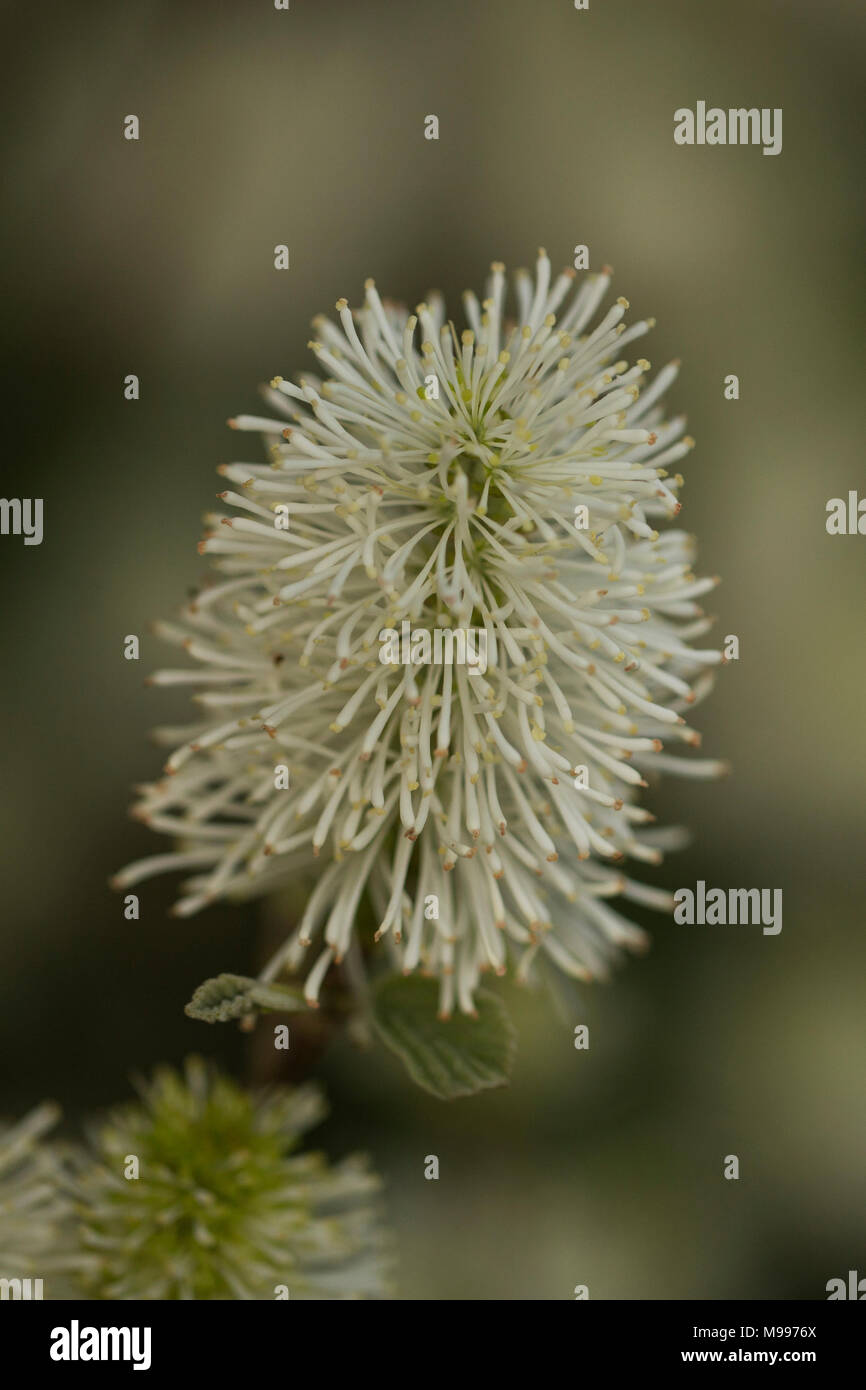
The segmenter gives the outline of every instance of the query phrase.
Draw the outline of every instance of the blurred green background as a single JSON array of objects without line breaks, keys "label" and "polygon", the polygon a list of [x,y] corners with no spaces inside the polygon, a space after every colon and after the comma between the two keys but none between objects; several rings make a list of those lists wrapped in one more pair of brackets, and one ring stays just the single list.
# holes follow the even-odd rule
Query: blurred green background
[{"label": "blurred green background", "polygon": [[[63,1102],[69,1120],[128,1095],[128,1073],[200,1049],[248,1077],[255,1052],[238,1032],[187,1021],[182,1004],[208,974],[256,969],[261,908],[225,906],[183,923],[167,919],[171,882],[144,885],[142,921],[127,924],[106,879],[123,862],[166,845],[125,818],[132,783],[155,775],[161,759],[146,730],[184,717],[185,701],[142,684],[171,654],[146,633],[151,618],[170,615],[204,571],[194,548],[224,460],[259,457],[257,441],[228,434],[225,417],[258,407],[257,383],[311,367],[309,319],[374,276],[382,292],[414,304],[430,289],[480,288],[492,258],[529,266],[543,244],[558,269],[586,242],[593,266],[615,265],[614,290],[659,324],[641,347],[655,364],[684,359],[670,406],[686,412],[699,445],[686,461],[683,522],[700,537],[700,570],[725,578],[711,605],[742,650],[698,715],[707,754],[731,759],[734,776],[719,785],[668,782],[651,796],[654,811],[693,828],[693,845],[654,875],[661,884],[782,887],[784,930],[680,927],[648,914],[654,950],[579,998],[574,1019],[559,1020],[543,996],[513,998],[522,1043],[512,1088],[448,1106],[413,1089],[391,1057],[335,1045],[321,1067],[336,1112],[319,1134],[332,1151],[366,1148],[384,1173],[400,1252],[400,1297],[415,1299],[568,1299],[579,1282],[596,1298],[824,1298],[826,1280],[866,1266],[864,1067],[864,540],[825,534],[825,501],[863,484],[862,338],[864,191],[862,72],[866,14],[854,0],[733,0],[728,4],[596,0],[581,14],[566,0],[485,0],[406,4],[294,0],[287,14],[266,3],[5,7],[4,258],[5,495],[45,498],[43,546],[1,538],[3,935],[0,944],[0,1111],[16,1114],[46,1094]],[[784,149],[675,147],[673,111],[697,102],[784,108]],[[143,635],[141,663],[121,659],[125,634]],[[572,1049],[576,1022],[590,1024],[590,1052]],[[123,377],[141,376],[141,401],[123,401]],[[273,270],[273,246],[289,244],[292,270]],[[128,112],[142,120],[138,144],[121,138]],[[740,1182],[721,1177],[727,1153],[740,1155]],[[740,375],[741,400],[724,401],[723,377]],[[440,117],[439,143],[422,138],[426,113]],[[423,1180],[426,1154],[440,1156],[440,1182]]]}]

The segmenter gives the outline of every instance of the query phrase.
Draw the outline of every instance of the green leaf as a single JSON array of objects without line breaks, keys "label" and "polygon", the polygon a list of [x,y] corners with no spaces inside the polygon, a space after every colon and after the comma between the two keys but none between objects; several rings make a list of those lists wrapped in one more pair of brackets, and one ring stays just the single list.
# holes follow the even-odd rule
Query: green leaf
[{"label": "green leaf", "polygon": [[184,1012],[189,1016],[209,1023],[222,1022],[251,1015],[259,1011],[293,1012],[306,1006],[301,992],[285,986],[262,982],[255,979],[229,974],[222,974],[206,981],[196,989]]},{"label": "green leaf", "polygon": [[516,1054],[517,1035],[501,999],[488,991],[478,991],[475,996],[477,1019],[460,1014],[445,1021],[437,1017],[439,989],[437,981],[419,976],[387,976],[373,993],[373,1022],[382,1041],[401,1058],[413,1079],[441,1099],[451,1099],[508,1083]]}]

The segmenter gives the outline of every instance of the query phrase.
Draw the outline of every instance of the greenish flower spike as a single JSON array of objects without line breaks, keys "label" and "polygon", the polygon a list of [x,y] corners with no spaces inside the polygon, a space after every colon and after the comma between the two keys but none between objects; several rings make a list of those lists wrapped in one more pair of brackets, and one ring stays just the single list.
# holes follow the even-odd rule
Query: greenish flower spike
[{"label": "greenish flower spike", "polygon": [[358,1155],[332,1167],[321,1153],[296,1153],[302,1135],[325,1116],[324,1100],[314,1085],[250,1095],[195,1057],[187,1060],[183,1073],[165,1067],[140,1087],[142,1101],[116,1109],[92,1135],[90,1152],[75,1176],[74,1188],[82,1224],[81,1241],[90,1258],[81,1286],[86,1297],[115,1300],[321,1299],[376,1298],[388,1293],[385,1257],[375,1200],[381,1183]]}]

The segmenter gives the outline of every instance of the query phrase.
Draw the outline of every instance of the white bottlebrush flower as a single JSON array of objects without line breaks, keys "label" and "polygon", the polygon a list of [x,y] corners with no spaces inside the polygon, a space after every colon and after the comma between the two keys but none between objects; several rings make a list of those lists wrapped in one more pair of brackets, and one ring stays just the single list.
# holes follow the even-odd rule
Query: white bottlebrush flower
[{"label": "white bottlebrush flower", "polygon": [[59,1182],[60,1165],[51,1147],[42,1141],[57,1122],[59,1109],[46,1101],[15,1125],[0,1125],[0,1279],[42,1279],[46,1298],[54,1282],[49,1276],[57,1269],[68,1243],[71,1206]]},{"label": "white bottlebrush flower", "polygon": [[[576,978],[598,977],[621,946],[639,947],[644,934],[610,905],[614,896],[668,908],[670,896],[637,884],[620,867],[626,859],[656,863],[670,838],[646,828],[653,817],[635,802],[648,770],[712,776],[721,765],[675,757],[669,747],[699,742],[682,716],[707,690],[720,653],[694,647],[711,625],[696,602],[716,581],[694,577],[692,539],[680,529],[656,529],[679,512],[677,463],[692,446],[680,417],[665,422],[659,400],[678,372],[671,362],[644,385],[650,363],[621,356],[654,322],[623,323],[628,301],[619,298],[591,327],[610,283],[609,269],[575,284],[571,270],[554,279],[543,250],[535,274],[517,273],[515,323],[505,319],[505,269],[494,263],[485,300],[463,297],[469,328],[458,334],[436,295],[413,314],[382,302],[371,280],[360,311],[338,300],[339,325],[320,317],[312,346],[322,375],[274,381],[265,393],[273,415],[233,419],[234,429],[264,434],[271,461],[223,465],[229,486],[200,546],[222,572],[162,634],[196,661],[194,669],[161,671],[156,683],[198,685],[199,718],[189,729],[160,731],[174,746],[163,780],[143,790],[136,814],[180,843],[174,851],[132,865],[116,881],[126,887],[166,868],[192,871],[176,910],[187,915],[218,898],[263,894],[313,872],[316,879],[296,930],[263,974],[306,966],[306,995],[315,1002],[327,969],[349,949],[360,899],[367,893],[396,966],[439,975],[441,1011],[470,1010],[481,971],[503,972],[510,954],[524,978],[546,959]],[[382,665],[379,635],[408,622],[413,630],[464,627],[486,635],[485,674],[447,663]]]},{"label": "white bottlebrush flower", "polygon": [[[142,1089],[142,1101],[115,1109],[93,1132],[89,1150],[78,1157],[70,1184],[81,1224],[79,1240],[84,1255],[78,1284],[86,1297],[111,1300],[322,1299],[379,1298],[388,1292],[387,1264],[375,1201],[381,1183],[359,1156],[331,1166],[321,1153],[296,1151],[304,1133],[323,1118],[326,1105],[314,1085],[250,1095],[197,1058],[189,1058],[182,1073],[162,1067]],[[138,1162],[137,1176],[128,1169],[133,1155]]]}]

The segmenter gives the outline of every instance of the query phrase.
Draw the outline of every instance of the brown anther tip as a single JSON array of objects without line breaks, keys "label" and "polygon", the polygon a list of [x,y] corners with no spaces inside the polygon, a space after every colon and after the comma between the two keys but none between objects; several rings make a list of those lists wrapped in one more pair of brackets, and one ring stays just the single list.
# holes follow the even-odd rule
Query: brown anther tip
[{"label": "brown anther tip", "polygon": [[206,540],[202,540],[197,543],[197,551],[200,556],[205,553],[207,542]]},{"label": "brown anther tip", "polygon": [[288,440],[292,437],[292,430],[290,427],[286,427],[282,432],[282,437]]},{"label": "brown anther tip", "polygon": [[654,751],[659,752],[663,751],[663,742],[657,738],[653,740],[653,747]]},{"label": "brown anther tip", "polygon": [[657,435],[654,431],[650,433],[647,442],[648,445],[654,445],[657,441]]},{"label": "brown anther tip", "polygon": [[226,422],[227,426],[232,429],[236,429],[238,428],[236,419],[233,417],[229,417]]},{"label": "brown anther tip", "polygon": [[313,1009],[317,1009],[320,1007],[318,1001],[310,998],[306,998],[305,1001],[309,1007]]},{"label": "brown anther tip", "polygon": [[527,764],[526,760],[521,760],[521,762],[517,765],[516,770],[520,774],[524,773],[527,769],[528,764]]},{"label": "brown anther tip", "polygon": [[221,519],[221,524],[229,527],[233,527],[233,519],[227,517]]},{"label": "brown anther tip", "polygon": [[263,730],[267,733],[270,738],[275,738],[276,734],[276,730],[273,726],[265,724],[267,725],[263,725]]}]

